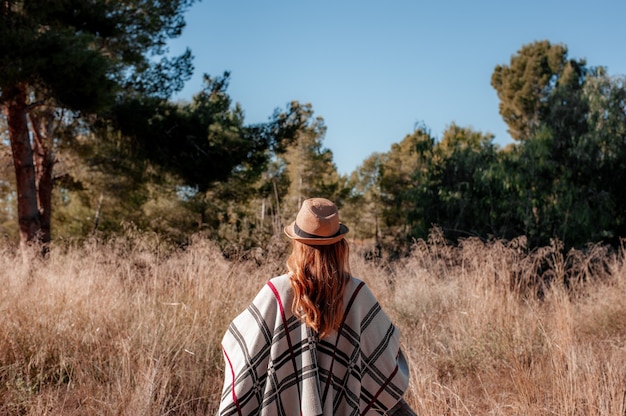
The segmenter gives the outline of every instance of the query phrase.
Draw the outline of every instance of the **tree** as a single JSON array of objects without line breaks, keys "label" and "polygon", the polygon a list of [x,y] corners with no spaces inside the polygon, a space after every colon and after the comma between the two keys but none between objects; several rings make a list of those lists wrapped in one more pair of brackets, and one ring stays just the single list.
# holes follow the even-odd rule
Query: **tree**
[{"label": "tree", "polygon": [[[179,35],[184,27],[183,13],[195,0],[124,0],[113,2],[105,0],[59,0],[6,0],[0,7],[0,105],[5,112],[15,169],[20,243],[50,242],[51,203],[59,131],[70,124],[84,130],[87,126],[88,116],[100,113],[129,95],[139,94],[165,98],[181,87],[191,73],[191,53],[187,51],[179,57],[166,58],[166,40]],[[83,123],[72,123],[79,118]]]},{"label": "tree", "polygon": [[610,77],[601,67],[596,75],[587,79],[583,91],[588,104],[588,132],[576,147],[576,153],[579,159],[585,162],[583,169],[588,168],[584,174],[594,185],[595,191],[591,197],[598,214],[602,215],[600,225],[592,228],[597,236],[618,245],[620,237],[626,236],[626,189],[624,185],[626,181],[626,75]]},{"label": "tree", "polygon": [[[283,216],[285,212],[285,198],[290,188],[288,167],[285,159],[309,121],[310,108],[293,101],[285,110],[276,109],[268,122],[245,127],[243,138],[248,143],[246,152],[241,154],[241,159],[226,179],[217,182],[205,193],[205,199],[214,209],[213,221],[218,236],[226,252],[238,252],[255,247],[269,248],[273,236],[282,236]],[[265,221],[266,215],[270,220]]]},{"label": "tree", "polygon": [[497,222],[502,193],[497,166],[498,162],[497,146],[493,144],[493,135],[478,132],[452,124],[445,131],[442,139],[435,147],[437,167],[429,173],[434,177],[427,182],[436,186],[432,193],[437,193],[440,209],[431,211],[437,215],[432,217],[431,222],[438,224],[450,239],[455,240],[459,237],[476,236],[484,237],[488,235],[499,236],[501,229]]},{"label": "tree", "polygon": [[413,133],[409,134],[400,142],[392,145],[390,151],[384,154],[380,166],[380,197],[383,208],[381,214],[382,222],[380,231],[382,243],[390,252],[393,257],[406,249],[416,236],[426,235],[433,224],[428,221],[432,218],[435,197],[432,193],[433,187],[428,184],[432,170],[435,166],[434,154],[435,140],[426,126],[418,126]]},{"label": "tree", "polygon": [[239,105],[234,105],[227,91],[230,73],[226,72],[223,76],[214,78],[205,74],[203,89],[193,96],[191,103],[172,103],[157,97],[136,96],[115,107],[111,124],[106,125],[103,134],[116,135],[120,133],[128,140],[131,151],[136,159],[147,160],[180,177],[185,185],[195,187],[204,192],[217,181],[227,179],[235,167],[247,161],[249,165],[257,165],[252,157],[259,157],[273,142],[258,129],[244,127],[243,112]]},{"label": "tree", "polygon": [[499,110],[514,140],[527,140],[546,118],[549,110],[554,108],[555,101],[550,102],[550,98],[556,87],[567,86],[571,92],[573,87],[581,87],[583,82],[586,69],[584,60],[567,60],[567,47],[561,44],[553,45],[548,41],[544,40],[525,45],[511,58],[510,65],[497,65],[491,77],[491,84],[496,91],[500,100]]},{"label": "tree", "polygon": [[[9,236],[13,237],[17,235],[17,224],[15,212],[15,190],[13,168],[11,161],[11,152],[8,139],[4,131],[0,131],[0,235],[4,237]],[[4,119],[4,115],[0,113],[0,120]],[[7,123],[0,122],[0,126]]]},{"label": "tree", "polygon": [[[122,166],[129,160],[135,161],[126,169],[126,174],[132,176],[135,184],[149,179],[143,169],[133,169],[136,164],[144,163],[164,178],[177,179],[182,202],[197,225],[194,231],[209,230],[216,239],[237,247],[250,247],[259,235],[254,217],[258,210],[249,206],[253,199],[275,194],[274,188],[262,182],[271,162],[286,151],[301,131],[309,116],[303,106],[292,105],[285,111],[276,110],[268,122],[245,126],[243,112],[239,104],[234,104],[227,92],[230,77],[227,71],[220,77],[205,76],[203,89],[188,102],[173,103],[159,98],[139,96],[116,107],[111,122],[104,125],[101,133],[109,139],[104,142],[120,142],[109,150],[100,154],[104,159],[91,162],[108,170]],[[128,149],[128,156],[112,157],[118,149]],[[110,159],[118,159],[114,164]]]},{"label": "tree", "polygon": [[380,153],[374,153],[367,157],[363,162],[350,176],[348,183],[348,188],[352,191],[342,212],[342,216],[347,223],[351,224],[351,237],[360,240],[365,240],[374,239],[377,250],[380,251],[380,227],[381,215],[383,211],[381,196],[381,173],[382,163],[384,156]]},{"label": "tree", "polygon": [[294,216],[304,199],[321,196],[332,200],[341,208],[345,194],[345,178],[340,177],[333,161],[333,153],[328,149],[323,147],[323,141],[326,131],[326,127],[321,117],[315,117],[311,104],[301,104],[295,101],[290,103],[291,111],[297,112],[301,117],[300,129],[296,133],[293,141],[287,148],[283,157],[290,183],[284,206],[285,220]]},{"label": "tree", "polygon": [[528,236],[531,245],[543,245],[553,238],[559,238],[567,246],[579,246],[589,242],[614,237],[615,220],[621,216],[615,211],[617,196],[623,186],[609,189],[607,185],[620,175],[609,150],[623,138],[613,127],[620,125],[620,97],[608,91],[618,92],[619,88],[603,88],[610,84],[600,80],[605,70],[586,66],[585,60],[568,59],[566,45],[551,45],[547,40],[524,46],[511,60],[510,66],[497,66],[492,76],[492,86],[497,90],[500,101],[500,111],[513,137],[523,143],[509,155],[511,183],[517,191],[514,197],[519,202],[515,207],[523,233]]}]

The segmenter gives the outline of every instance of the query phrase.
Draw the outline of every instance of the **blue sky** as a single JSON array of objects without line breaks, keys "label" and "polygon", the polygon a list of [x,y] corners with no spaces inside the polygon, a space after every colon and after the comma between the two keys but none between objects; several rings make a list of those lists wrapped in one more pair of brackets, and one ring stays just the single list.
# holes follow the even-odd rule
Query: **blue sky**
[{"label": "blue sky", "polygon": [[502,146],[512,141],[498,112],[499,99],[489,82],[495,66],[509,63],[511,57],[525,44],[544,39],[567,45],[570,59],[586,59],[589,66],[606,66],[610,75],[626,75],[626,0],[568,1],[543,0],[509,1],[358,1],[214,0],[204,0],[193,5],[186,14],[187,25],[182,36],[170,43],[171,53],[178,53],[188,46],[194,55],[195,74],[175,99],[188,99],[202,87],[202,73],[217,76],[228,70],[231,74],[228,93],[244,110],[246,124],[268,121],[275,108],[284,109],[291,100],[312,104],[315,115],[323,118],[328,129],[322,145],[331,150],[339,172],[348,175],[374,152],[385,152],[413,131],[417,124],[425,125],[437,139],[451,123],[496,135],[494,142]]}]

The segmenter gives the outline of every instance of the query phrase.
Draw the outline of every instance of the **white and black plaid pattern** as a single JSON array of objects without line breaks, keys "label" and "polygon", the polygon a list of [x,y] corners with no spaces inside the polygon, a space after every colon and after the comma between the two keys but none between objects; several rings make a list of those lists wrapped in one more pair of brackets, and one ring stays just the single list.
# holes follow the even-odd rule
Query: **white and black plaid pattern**
[{"label": "white and black plaid pattern", "polygon": [[400,335],[367,286],[359,279],[351,278],[346,289],[344,300],[345,315],[341,327],[320,341],[313,331],[292,314],[291,307],[293,294],[288,274],[271,279],[261,290],[248,308],[233,320],[222,341],[226,366],[224,387],[218,415],[268,415],[287,416],[384,414],[401,400],[408,385],[408,368],[400,349]]}]

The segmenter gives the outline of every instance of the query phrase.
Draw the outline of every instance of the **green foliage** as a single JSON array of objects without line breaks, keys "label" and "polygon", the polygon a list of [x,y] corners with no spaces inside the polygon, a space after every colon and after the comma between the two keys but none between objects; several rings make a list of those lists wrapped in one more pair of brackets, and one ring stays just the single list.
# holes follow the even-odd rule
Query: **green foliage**
[{"label": "green foliage", "polygon": [[378,153],[374,153],[365,160],[351,175],[347,185],[351,192],[342,211],[343,221],[350,224],[351,237],[360,241],[373,239],[379,245],[380,230],[383,210],[383,204],[381,198],[381,172],[383,155]]},{"label": "green foliage", "polygon": [[616,241],[617,236],[622,235],[624,217],[619,207],[623,201],[623,186],[615,186],[615,179],[623,183],[623,175],[615,163],[617,154],[624,155],[623,150],[624,108],[623,84],[613,83],[604,73],[602,68],[587,68],[584,60],[567,60],[567,48],[563,45],[551,45],[547,40],[524,46],[511,60],[511,66],[497,66],[492,77],[492,83],[501,100],[500,111],[513,137],[524,141],[521,145],[506,155],[506,169],[513,192],[510,196],[521,234],[527,235],[532,246],[545,245],[553,238],[558,238],[568,246],[581,246],[591,241]]},{"label": "green foliage", "polygon": [[304,199],[323,196],[334,201],[341,207],[346,194],[344,185],[345,179],[340,177],[332,158],[332,152],[328,149],[324,148],[322,143],[326,132],[326,127],[321,117],[314,117],[314,113],[311,105],[293,102],[289,105],[302,115],[300,128],[294,136],[293,142],[288,146],[282,158],[285,168],[285,172],[289,179],[289,187],[283,205],[283,217],[285,222],[294,217]]},{"label": "green foliage", "polygon": [[[164,40],[182,29],[182,19],[175,11],[189,2],[172,1],[153,6],[169,15],[164,21],[129,22],[130,17],[115,15],[115,4],[95,2],[95,10],[76,9],[85,25],[100,27],[102,35],[86,31],[85,36],[95,36],[95,51],[117,51],[104,65],[122,65],[104,70],[118,98],[113,106],[96,91],[82,103],[79,92],[53,92],[64,80],[34,76],[28,79],[33,96],[44,98],[45,106],[32,106],[27,115],[55,158],[53,203],[56,238],[118,233],[131,223],[138,229],[153,231],[178,244],[187,244],[188,235],[199,233],[215,240],[226,254],[246,257],[256,246],[282,254],[282,227],[294,217],[303,198],[322,196],[336,201],[355,241],[374,244],[368,254],[397,256],[407,252],[416,240],[428,238],[434,226],[451,242],[474,236],[484,240],[527,236],[529,248],[547,245],[557,238],[567,249],[602,240],[617,245],[626,232],[626,161],[626,79],[608,76],[603,68],[588,68],[583,60],[569,60],[566,46],[543,41],[523,46],[507,65],[497,65],[491,81],[500,98],[500,112],[517,142],[501,149],[493,143],[493,136],[451,124],[438,140],[422,125],[384,153],[371,154],[348,178],[338,174],[331,151],[322,146],[326,130],[323,118],[314,114],[313,106],[294,101],[272,115],[267,122],[246,126],[243,109],[228,95],[229,72],[217,77],[205,76],[205,86],[188,102],[173,103],[166,98],[190,72],[190,54],[171,60],[145,60],[147,51],[163,52]],[[40,11],[18,2],[6,2],[10,14],[15,32],[2,27],[9,37],[33,27],[34,23],[59,13],[57,41],[76,50],[67,55],[78,67],[90,64],[91,50],[80,56],[82,37],[64,30],[70,0]],[[11,164],[5,164],[0,179],[0,233],[14,235],[16,184],[4,173]],[[1,65],[5,83],[27,73],[37,74],[37,59],[25,65],[24,73]],[[85,116],[91,98],[108,110],[97,117]],[[9,157],[8,134],[2,134],[2,152]],[[105,45],[105,36],[119,36],[117,45]],[[16,59],[20,52],[12,51],[4,59]],[[3,83],[2,94],[10,94],[10,85]],[[121,36],[120,21],[130,25]],[[143,2],[124,2],[131,9]],[[103,19],[112,12],[117,20]],[[32,37],[33,45],[45,39]],[[139,36],[135,44],[129,36]]]},{"label": "green foliage", "polygon": [[585,71],[585,60],[576,61],[567,59],[567,47],[561,44],[553,45],[548,41],[544,40],[525,45],[511,59],[510,65],[497,65],[492,75],[491,84],[497,92],[500,102],[500,113],[507,124],[512,137],[517,140],[524,140],[530,137],[534,130],[538,129],[546,117],[546,112],[556,109],[554,101],[550,102],[550,98],[554,90],[563,87],[570,88],[580,85],[580,81]]},{"label": "green foliage", "polygon": [[108,60],[94,44],[101,45],[105,34],[112,32],[112,28],[104,28],[103,22],[108,11],[103,2],[95,5],[86,2],[8,1],[3,4],[0,16],[0,89],[2,93],[0,102],[11,99],[16,85],[26,83],[31,86],[38,99],[55,97],[58,103],[65,107],[90,111],[100,108],[113,99],[115,91],[115,82],[106,74],[109,67]]},{"label": "green foliage", "polygon": [[[522,225],[520,232],[528,236],[532,246],[545,245],[553,238],[558,238],[568,246],[581,246],[591,241],[604,241],[616,243],[623,218],[619,205],[622,186],[613,186],[624,177],[616,167],[614,157],[620,152],[612,153],[610,142],[619,148],[625,135],[618,130],[624,128],[623,99],[618,98],[621,87],[617,84],[607,89],[597,88],[602,82],[606,87],[611,83],[610,79],[592,73],[588,75],[582,88],[577,85],[571,89],[561,85],[552,96],[550,110],[541,128],[518,149],[511,161],[510,174],[517,189],[517,217],[521,219]],[[611,97],[608,90],[618,94]],[[611,124],[604,122],[612,118]],[[621,124],[617,131],[612,129]]]},{"label": "green foliage", "polygon": [[[150,120],[144,135],[150,141],[131,140],[152,168],[163,170],[192,192],[177,207],[190,214],[201,230],[221,241],[222,248],[232,253],[267,244],[282,233],[283,224],[291,220],[303,198],[321,195],[335,200],[342,210],[342,219],[351,226],[354,240],[374,242],[377,256],[384,251],[393,256],[406,252],[416,239],[427,239],[432,226],[438,226],[452,242],[468,237],[513,239],[521,235],[527,236],[530,248],[548,244],[555,238],[563,242],[565,247],[580,247],[591,241],[614,241],[624,233],[624,215],[618,208],[626,203],[623,189],[626,126],[624,80],[607,78],[602,69],[588,69],[583,61],[568,60],[565,46],[540,42],[524,46],[508,67],[498,66],[492,80],[501,98],[503,116],[520,141],[502,150],[493,143],[493,136],[452,124],[437,141],[423,125],[385,152],[371,155],[348,179],[337,174],[330,151],[321,145],[326,129],[322,118],[314,116],[311,104],[290,103],[286,111],[276,112],[269,124],[244,126],[241,108],[232,105],[226,93],[228,74],[213,80],[207,77],[207,87],[189,104],[165,105]],[[211,153],[221,159],[222,165],[209,164]],[[156,212],[154,201],[150,213],[176,211],[171,207]],[[132,122],[132,112],[128,115],[130,128],[144,127]]]},{"label": "green foliage", "polygon": [[593,175],[593,182],[599,187],[597,195],[611,198],[613,205],[613,210],[604,214],[611,219],[611,226],[602,231],[606,234],[612,229],[611,242],[618,243],[617,239],[626,235],[626,212],[623,208],[626,204],[626,137],[626,76],[610,77],[601,70],[597,76],[589,79],[585,84],[584,91],[589,103],[589,134],[585,143],[581,143],[580,156],[588,158],[587,166],[593,166],[593,171],[588,176]]},{"label": "green foliage", "polygon": [[[191,53],[187,51],[178,57],[166,58],[166,40],[180,34],[184,24],[183,13],[195,0],[169,0],[156,2],[148,0],[95,1],[65,0],[56,1],[38,0],[7,0],[0,7],[0,107],[6,110],[10,144],[15,162],[18,223],[22,243],[36,241],[47,243],[50,239],[55,169],[66,131],[73,127],[73,135],[86,135],[97,113],[101,118],[115,103],[124,103],[131,97],[165,98],[180,89],[191,73]],[[68,199],[62,189],[61,202]],[[73,178],[67,183],[78,182]]]},{"label": "green foliage", "polygon": [[263,141],[264,137],[251,137],[245,132],[243,124],[243,114],[240,108],[232,105],[231,100],[226,91],[228,84],[228,73],[222,77],[213,79],[205,75],[205,85],[202,91],[195,95],[191,103],[174,104],[158,98],[139,96],[123,102],[115,108],[113,130],[118,130],[131,141],[132,150],[137,158],[150,161],[168,171],[177,175],[189,186],[197,187],[204,192],[216,181],[223,180],[250,155],[266,150],[269,144]]},{"label": "green foliage", "polygon": [[[498,161],[497,148],[493,143],[493,135],[480,133],[452,124],[444,133],[442,140],[438,143],[435,150],[438,166],[431,174],[430,184],[437,187],[431,191],[436,194],[440,208],[432,211],[435,215],[431,222],[438,224],[453,240],[460,237],[477,236],[483,237],[499,233],[496,224],[497,214],[495,204],[501,194],[501,188],[494,174]],[[423,229],[420,237],[424,236]]]},{"label": "green foliage", "polygon": [[428,220],[423,214],[433,207],[428,199],[429,191],[424,188],[429,170],[434,166],[433,155],[434,140],[424,126],[417,128],[412,134],[408,135],[399,143],[393,144],[389,152],[382,154],[373,154],[353,173],[347,183],[352,192],[346,203],[344,217],[346,221],[354,225],[354,237],[360,240],[375,239],[375,255],[382,255],[384,251],[393,256],[397,255],[407,247],[417,230],[427,229],[431,227],[424,222]]},{"label": "green foliage", "polygon": [[434,151],[435,140],[424,126],[418,128],[411,134],[406,136],[400,143],[392,145],[391,149],[384,158],[381,168],[381,199],[383,203],[383,216],[386,229],[385,234],[404,244],[412,239],[415,232],[426,231],[431,225],[427,214],[432,207],[432,194],[428,188],[429,173],[436,163]]},{"label": "green foliage", "polygon": [[184,24],[182,14],[195,0],[172,0],[156,2],[144,0],[128,0],[113,2],[98,0],[88,2],[77,0],[64,0],[60,1],[34,0],[24,1],[10,0],[3,3],[0,19],[0,87],[3,101],[10,99],[13,86],[23,83],[28,84],[39,99],[54,99],[57,106],[89,112],[106,108],[122,90],[131,91],[152,95],[167,96],[173,91],[180,89],[191,72],[190,55],[188,51],[181,56],[154,61],[154,57],[164,54],[167,39],[180,35]]}]

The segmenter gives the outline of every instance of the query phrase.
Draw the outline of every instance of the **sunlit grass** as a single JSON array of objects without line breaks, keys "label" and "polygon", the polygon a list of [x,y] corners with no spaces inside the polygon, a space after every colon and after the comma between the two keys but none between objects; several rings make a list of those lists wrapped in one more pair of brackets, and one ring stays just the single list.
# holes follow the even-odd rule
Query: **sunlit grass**
[{"label": "sunlit grass", "polygon": [[[16,252],[9,244],[0,244],[0,415],[195,415],[216,413],[223,378],[220,340],[230,320],[245,307],[266,280],[283,271],[284,257],[261,255],[225,260],[214,245],[197,237],[186,249],[174,249],[153,234],[128,236],[105,242],[95,240],[80,244],[56,243],[46,261]],[[626,271],[623,252],[612,253],[598,246],[583,252],[562,253],[557,244],[529,253],[522,241],[485,243],[470,239],[455,249],[434,233],[429,241],[416,243],[412,256],[394,263],[365,261],[360,248],[353,247],[352,272],[367,282],[401,330],[404,349],[411,365],[411,382],[406,398],[419,415],[622,415],[626,413]]]}]

